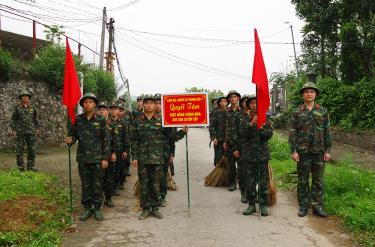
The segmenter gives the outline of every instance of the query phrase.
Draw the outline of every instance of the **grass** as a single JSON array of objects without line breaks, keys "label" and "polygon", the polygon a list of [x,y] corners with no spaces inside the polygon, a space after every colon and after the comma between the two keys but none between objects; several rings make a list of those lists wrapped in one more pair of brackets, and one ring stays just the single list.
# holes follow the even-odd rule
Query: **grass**
[{"label": "grass", "polygon": [[[350,157],[344,157],[344,159],[334,164],[328,163],[325,172],[325,207],[329,214],[337,216],[343,220],[345,228],[353,234],[361,245],[366,247],[375,246],[375,172],[363,169],[353,164]],[[296,164],[290,158],[290,153],[287,141],[280,138],[280,136],[275,135],[270,143],[271,152],[273,158],[271,162],[273,168],[274,178],[279,188],[296,191],[297,180],[296,169]]]},{"label": "grass", "polygon": [[68,195],[64,189],[59,185],[57,177],[52,176],[41,172],[20,172],[14,170],[10,171],[0,171],[0,206],[2,209],[0,212],[0,222],[3,222],[0,226],[0,246],[36,246],[41,247],[58,246],[61,241],[62,230],[66,227],[69,220],[69,215],[67,214],[68,202]]}]

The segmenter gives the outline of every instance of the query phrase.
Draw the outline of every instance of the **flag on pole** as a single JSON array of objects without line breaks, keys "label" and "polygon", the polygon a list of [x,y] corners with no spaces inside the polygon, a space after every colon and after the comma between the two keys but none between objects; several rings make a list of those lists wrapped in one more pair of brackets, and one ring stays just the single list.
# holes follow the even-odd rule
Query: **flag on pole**
[{"label": "flag on pole", "polygon": [[255,43],[255,50],[253,68],[252,82],[256,84],[257,104],[258,126],[257,126],[259,130],[263,124],[267,122],[266,114],[269,108],[270,104],[270,98],[268,84],[268,79],[263,57],[259,39],[258,34],[256,29],[254,29]]},{"label": "flag on pole", "polygon": [[76,71],[72,54],[71,50],[69,45],[68,38],[66,38],[66,53],[65,66],[64,75],[63,92],[63,96],[62,103],[67,107],[68,115],[73,125],[75,122],[75,108],[77,104],[81,97],[81,92],[79,83]]}]

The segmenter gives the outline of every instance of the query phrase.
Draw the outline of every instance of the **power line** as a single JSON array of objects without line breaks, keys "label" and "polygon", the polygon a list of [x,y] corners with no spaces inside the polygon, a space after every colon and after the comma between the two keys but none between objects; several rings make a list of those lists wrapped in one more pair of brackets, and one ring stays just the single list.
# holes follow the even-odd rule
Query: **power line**
[{"label": "power line", "polygon": [[[31,21],[34,21],[39,24],[45,27],[50,28],[51,28],[51,26],[40,22],[41,21],[33,20],[32,18],[25,16],[22,15],[17,13],[13,13],[10,11],[3,9],[0,8],[0,10],[8,13],[14,15],[24,18]],[[60,34],[63,36],[68,38],[73,41],[77,43],[96,54],[99,55],[96,51],[89,47],[84,44],[83,44],[75,39],[67,35],[63,34]]]},{"label": "power line", "polygon": [[123,9],[131,6],[143,0],[134,0],[130,2],[116,7],[109,9],[109,11],[115,11]]}]

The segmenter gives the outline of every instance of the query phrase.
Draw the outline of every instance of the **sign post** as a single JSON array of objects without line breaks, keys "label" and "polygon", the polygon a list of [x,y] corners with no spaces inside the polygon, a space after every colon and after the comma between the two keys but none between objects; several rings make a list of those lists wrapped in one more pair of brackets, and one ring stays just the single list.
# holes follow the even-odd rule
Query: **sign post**
[{"label": "sign post", "polygon": [[[192,93],[170,94],[163,94],[161,98],[162,108],[162,121],[163,127],[205,127],[209,125],[209,116],[208,93],[200,92],[202,93]],[[188,208],[190,213],[190,205],[191,207],[190,198],[189,159],[188,150],[188,135],[186,135],[186,161],[187,181],[188,203]]]}]

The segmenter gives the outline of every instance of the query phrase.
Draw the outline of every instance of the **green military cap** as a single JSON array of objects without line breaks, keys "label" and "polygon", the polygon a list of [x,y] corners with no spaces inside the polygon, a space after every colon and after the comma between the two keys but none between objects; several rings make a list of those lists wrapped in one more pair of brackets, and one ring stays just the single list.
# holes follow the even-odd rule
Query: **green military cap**
[{"label": "green military cap", "polygon": [[91,93],[85,93],[82,98],[81,98],[79,102],[80,106],[84,107],[83,106],[83,103],[84,99],[89,98],[93,99],[96,103],[97,104],[99,103],[97,97],[96,98],[95,94]]},{"label": "green military cap", "polygon": [[109,104],[109,108],[118,108],[119,106],[118,102],[114,101],[113,101]]},{"label": "green military cap", "polygon": [[124,103],[119,103],[118,106],[119,109],[125,110],[125,106]]},{"label": "green military cap", "polygon": [[27,95],[30,99],[32,97],[30,93],[27,91],[22,91],[18,96],[19,99],[22,99],[22,96]]},{"label": "green military cap", "polygon": [[307,89],[314,89],[316,91],[316,95],[319,96],[320,92],[318,88],[315,83],[311,82],[306,82],[302,87],[300,90],[300,95],[302,95],[304,90]]},{"label": "green military cap", "polygon": [[240,105],[243,100],[247,100],[250,96],[249,94],[246,94],[242,96],[240,100]]},{"label": "green military cap", "polygon": [[237,95],[240,99],[241,97],[241,96],[236,90],[232,90],[228,92],[230,93],[227,94],[227,98],[229,101],[230,96],[233,94]]},{"label": "green military cap", "polygon": [[153,95],[151,94],[146,94],[145,96],[144,94],[143,101],[149,100],[151,100],[155,101],[155,99]]},{"label": "green military cap", "polygon": [[154,99],[157,100],[161,100],[161,94],[158,93],[154,95]]},{"label": "green military cap", "polygon": [[121,95],[118,99],[119,101],[126,102],[126,98],[122,96]]},{"label": "green military cap", "polygon": [[247,98],[246,102],[246,106],[249,107],[251,100],[256,99],[257,98],[256,94],[251,94],[253,95],[249,95]]},{"label": "green military cap", "polygon": [[220,106],[220,104],[219,104],[222,99],[227,99],[227,97],[223,96],[216,98],[217,100],[217,104],[216,102],[217,106]]},{"label": "green military cap", "polygon": [[140,96],[138,96],[137,99],[137,101],[142,100],[144,100],[144,97]]},{"label": "green military cap", "polygon": [[214,104],[215,101],[218,101],[218,98],[212,98],[210,102],[212,103],[210,104]]},{"label": "green military cap", "polygon": [[108,109],[108,107],[106,103],[104,102],[99,102],[98,106],[96,107],[99,108],[104,108]]}]

